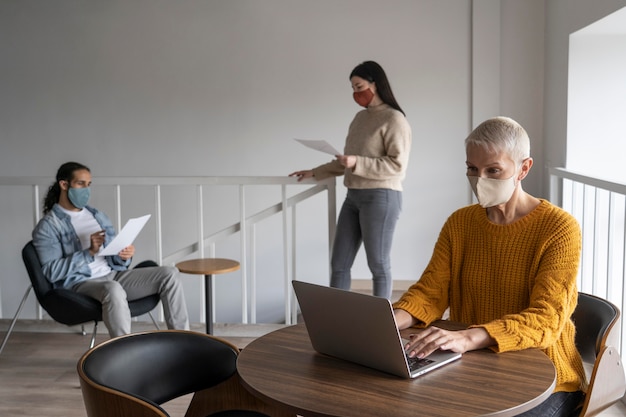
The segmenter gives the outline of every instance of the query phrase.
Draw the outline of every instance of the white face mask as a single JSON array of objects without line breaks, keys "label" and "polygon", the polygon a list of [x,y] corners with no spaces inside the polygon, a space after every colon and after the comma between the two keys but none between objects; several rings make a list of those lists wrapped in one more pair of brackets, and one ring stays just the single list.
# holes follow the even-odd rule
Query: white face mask
[{"label": "white face mask", "polygon": [[467,177],[474,193],[480,205],[485,208],[503,204],[509,201],[515,189],[515,174],[507,179],[502,180],[489,178],[484,178],[476,176],[469,176]]}]

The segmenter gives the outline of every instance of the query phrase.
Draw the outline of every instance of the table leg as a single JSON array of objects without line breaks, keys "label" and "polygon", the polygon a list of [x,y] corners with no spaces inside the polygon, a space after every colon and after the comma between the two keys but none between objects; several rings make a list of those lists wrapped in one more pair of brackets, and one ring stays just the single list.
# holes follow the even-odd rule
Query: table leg
[{"label": "table leg", "polygon": [[213,330],[212,313],[211,315],[212,307],[212,274],[205,274],[205,312],[206,330],[207,334],[213,334]]}]

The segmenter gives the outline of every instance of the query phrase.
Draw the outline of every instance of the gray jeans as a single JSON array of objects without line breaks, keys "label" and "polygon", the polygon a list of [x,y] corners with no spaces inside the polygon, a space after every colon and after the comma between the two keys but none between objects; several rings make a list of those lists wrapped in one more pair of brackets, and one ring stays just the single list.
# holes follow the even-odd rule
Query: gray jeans
[{"label": "gray jeans", "polygon": [[394,231],[402,206],[402,192],[388,189],[349,189],[339,215],[331,259],[331,287],[349,290],[351,285],[351,268],[362,242],[364,247],[369,268],[372,274],[373,284],[373,295],[390,299],[392,288],[392,282],[390,256]]},{"label": "gray jeans", "polygon": [[113,272],[103,277],[95,278],[83,281],[73,286],[72,290],[92,297],[102,302],[103,320],[111,337],[114,337],[130,333],[131,329],[131,317],[128,302],[145,297],[152,294],[159,294],[163,307],[166,324],[169,329],[189,330],[189,323],[186,303],[182,286],[179,279],[179,271],[173,266],[138,268],[120,272]]},{"label": "gray jeans", "polygon": [[585,395],[580,391],[574,392],[558,392],[554,393],[546,400],[538,406],[524,413],[520,414],[515,417],[577,417],[580,412],[580,405]]}]

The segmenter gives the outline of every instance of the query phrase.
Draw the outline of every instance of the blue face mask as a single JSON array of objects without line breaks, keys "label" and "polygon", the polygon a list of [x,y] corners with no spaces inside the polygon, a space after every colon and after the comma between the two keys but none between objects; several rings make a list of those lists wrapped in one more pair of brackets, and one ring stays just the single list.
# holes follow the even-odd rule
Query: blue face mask
[{"label": "blue face mask", "polygon": [[89,186],[84,188],[68,188],[68,198],[70,201],[76,208],[81,209],[85,207],[90,197],[90,190]]}]

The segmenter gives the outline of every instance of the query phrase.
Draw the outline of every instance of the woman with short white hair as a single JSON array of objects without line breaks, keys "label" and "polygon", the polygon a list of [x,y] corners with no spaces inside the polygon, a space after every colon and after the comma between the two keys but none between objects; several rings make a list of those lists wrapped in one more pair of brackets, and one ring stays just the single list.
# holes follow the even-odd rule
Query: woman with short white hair
[{"label": "woman with short white hair", "polygon": [[[533,196],[524,191],[521,184],[533,165],[528,134],[518,123],[508,117],[496,117],[483,122],[465,139],[467,177],[479,203],[457,210],[447,219],[437,240],[432,258],[421,277],[393,306],[398,328],[419,327],[406,346],[410,356],[422,358],[439,349],[461,352],[485,348],[498,352],[535,348],[542,349],[555,365],[557,376],[555,392],[543,403],[520,416],[563,417],[578,416],[586,384],[586,379],[581,358],[575,346],[575,328],[571,318],[577,303],[578,295],[576,281],[581,249],[581,232],[578,222],[571,215],[547,201]],[[448,307],[450,319],[469,325],[466,330],[450,331],[428,326],[442,317]]]}]

